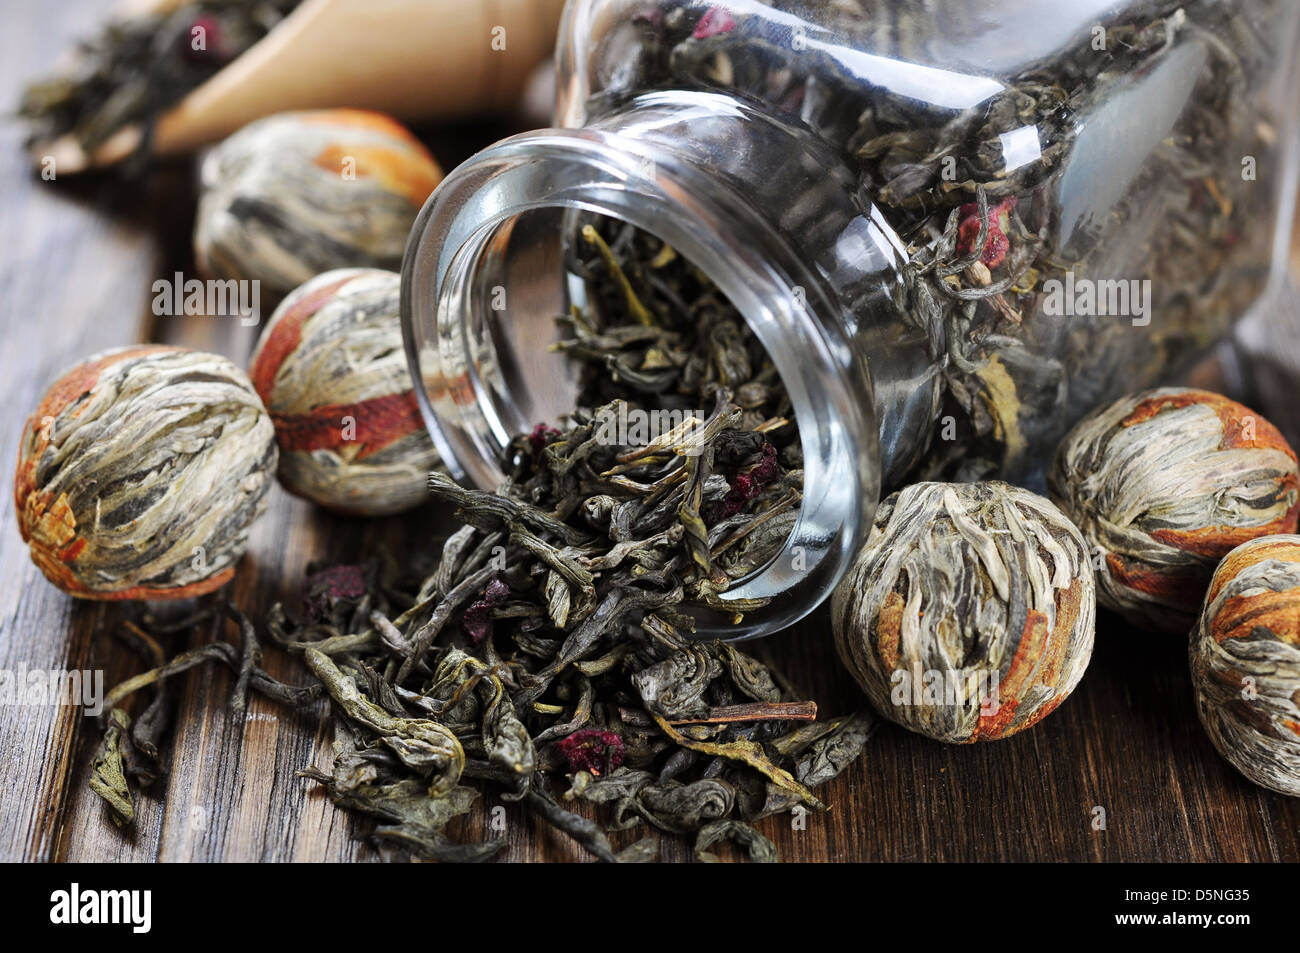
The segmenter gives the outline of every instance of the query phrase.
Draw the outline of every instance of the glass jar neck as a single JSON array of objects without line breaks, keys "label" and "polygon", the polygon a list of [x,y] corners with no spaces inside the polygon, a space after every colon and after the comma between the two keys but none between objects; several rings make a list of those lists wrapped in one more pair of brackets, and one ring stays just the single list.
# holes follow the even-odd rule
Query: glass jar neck
[{"label": "glass jar neck", "polygon": [[[416,392],[427,424],[454,479],[491,489],[505,479],[498,463],[510,438],[574,410],[578,375],[550,346],[562,336],[556,318],[582,302],[581,288],[565,267],[565,246],[580,214],[596,213],[639,227],[666,242],[700,269],[737,308],[767,350],[790,397],[800,431],[804,460],[804,494],[797,523],[781,553],[762,570],[735,585],[723,599],[772,598],[767,609],[746,615],[743,628],[701,626],[705,634],[758,636],[790,625],[821,603],[841,578],[870,526],[885,466],[914,452],[933,418],[929,400],[917,400],[911,377],[933,370],[896,304],[902,248],[884,224],[861,210],[853,178],[819,141],[730,97],[711,93],[669,92],[646,94],[576,130],[544,130],[510,138],[476,155],[451,174],[421,211],[403,265],[403,329]],[[878,405],[885,421],[887,458],[882,462]],[[873,388],[871,370],[887,371]],[[868,355],[885,361],[869,370]]]}]

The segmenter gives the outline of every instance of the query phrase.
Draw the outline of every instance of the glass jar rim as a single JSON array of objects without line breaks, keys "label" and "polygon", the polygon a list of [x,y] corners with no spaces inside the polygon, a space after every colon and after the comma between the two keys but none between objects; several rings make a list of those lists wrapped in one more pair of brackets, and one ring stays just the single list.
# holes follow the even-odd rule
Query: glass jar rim
[{"label": "glass jar rim", "polygon": [[[657,235],[704,272],[743,315],[772,360],[791,397],[804,454],[804,490],[796,523],[779,554],[719,596],[724,601],[771,599],[766,608],[746,614],[740,626],[702,621],[698,635],[739,639],[769,634],[797,622],[829,597],[864,540],[879,497],[881,461],[869,368],[847,337],[847,323],[820,280],[758,211],[709,174],[670,155],[646,155],[636,142],[605,130],[580,129],[527,132],[487,148],[453,171],[425,205],[415,223],[403,263],[401,315],[407,357],[423,419],[453,478],[489,489],[502,478],[494,456],[513,435],[495,431],[470,360],[454,356],[471,368],[467,378],[444,387],[439,356],[463,344],[469,284],[493,234],[507,221],[538,209],[574,209],[608,216]],[[711,108],[729,108],[709,94],[685,94]],[[433,395],[425,382],[439,381]]]}]

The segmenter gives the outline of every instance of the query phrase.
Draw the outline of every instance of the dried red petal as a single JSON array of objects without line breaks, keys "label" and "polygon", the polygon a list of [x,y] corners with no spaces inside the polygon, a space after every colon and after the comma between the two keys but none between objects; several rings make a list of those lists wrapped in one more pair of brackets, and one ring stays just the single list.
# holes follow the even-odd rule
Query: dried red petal
[{"label": "dried red petal", "polygon": [[[310,452],[318,450],[338,450],[349,445],[356,448],[354,459],[360,461],[391,446],[398,441],[425,428],[414,393],[409,391],[378,396],[354,403],[321,405],[304,414],[272,413],[277,439],[283,452]],[[349,415],[355,422],[355,434],[346,438],[338,422]]]},{"label": "dried red petal", "polygon": [[719,7],[711,7],[706,11],[697,24],[692,35],[694,39],[705,39],[733,31],[736,26],[736,22],[726,9]]},{"label": "dried red petal", "polygon": [[561,434],[559,430],[546,424],[542,423],[535,426],[529,436],[530,446],[535,457],[540,455],[550,441]]},{"label": "dried red petal", "polygon": [[769,442],[763,445],[762,454],[762,460],[751,470],[751,475],[761,489],[771,483],[779,475],[779,468],[776,458],[776,448]]},{"label": "dried red petal", "polygon": [[358,565],[338,565],[321,570],[306,577],[303,584],[303,609],[311,622],[320,622],[331,618],[334,608],[341,603],[355,603],[361,600],[367,592],[364,570]]},{"label": "dried red petal", "polygon": [[700,515],[710,525],[740,512],[768,486],[779,474],[776,449],[770,442],[764,441],[758,462],[732,475],[728,481],[731,489],[720,505],[715,505]]},{"label": "dried red petal", "polygon": [[584,770],[597,777],[607,770],[612,770],[622,765],[625,759],[625,750],[622,738],[615,732],[593,729],[580,729],[558,742],[558,747],[568,760],[571,774]]},{"label": "dried red petal", "polygon": [[462,617],[462,628],[476,646],[491,632],[493,610],[506,602],[511,594],[509,587],[498,579],[493,579],[486,587],[482,598],[469,606]]},{"label": "dried red petal", "polygon": [[[1004,232],[1009,226],[1009,214],[1019,201],[1013,196],[1005,199],[989,210],[989,227],[987,240],[979,261],[990,268],[996,268],[1004,262],[1011,245]],[[962,218],[958,230],[957,250],[962,256],[969,255],[973,250],[980,231],[981,221],[976,203],[966,203],[959,208],[959,214]]]},{"label": "dried red petal", "polygon": [[1003,200],[989,212],[991,220],[997,222],[1000,229],[1005,233],[1010,228],[1010,213],[1018,204],[1018,198],[1014,196],[1010,196]]},{"label": "dried red petal", "polygon": [[980,260],[989,268],[997,268],[1004,262],[1010,247],[1009,241],[1001,230],[993,229],[990,233]]}]

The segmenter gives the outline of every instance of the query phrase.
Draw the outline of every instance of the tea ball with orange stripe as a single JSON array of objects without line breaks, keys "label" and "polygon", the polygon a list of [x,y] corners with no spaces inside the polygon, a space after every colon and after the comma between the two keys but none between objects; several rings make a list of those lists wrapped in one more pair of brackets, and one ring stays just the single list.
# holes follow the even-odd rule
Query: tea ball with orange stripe
[{"label": "tea ball with orange stripe", "polygon": [[1198,715],[1217,751],[1255,784],[1287,795],[1300,796],[1300,535],[1277,535],[1252,540],[1227,553],[1215,572],[1190,645],[1190,662]]},{"label": "tea ball with orange stripe", "polygon": [[1138,625],[1165,631],[1190,631],[1217,562],[1236,546],[1260,535],[1295,532],[1300,511],[1300,479],[1296,454],[1273,425],[1249,408],[1216,393],[1184,388],[1164,388],[1127,396],[1088,415],[1068,434],[1058,449],[1048,475],[1050,495],[1082,530],[1097,574],[1099,602]]},{"label": "tea ball with orange stripe", "polygon": [[398,268],[416,215],[443,175],[427,149],[401,124],[385,115],[360,110],[334,109],[276,114],[249,124],[213,149],[202,163],[200,199],[194,235],[195,256],[200,270],[209,278],[258,280],[271,295],[282,295],[321,272],[342,267]]},{"label": "tea ball with orange stripe", "polygon": [[230,581],[247,544],[250,527],[265,507],[276,466],[277,451],[271,421],[243,370],[219,355],[162,346],[136,346],[102,352],[73,367],[51,386],[23,429],[15,478],[15,506],[21,534],[35,563],[52,583],[77,598],[105,600],[186,598],[209,592]]},{"label": "tea ball with orange stripe", "polygon": [[908,729],[951,744],[998,739],[1028,728],[1053,711],[1074,689],[1089,664],[1094,641],[1095,589],[1082,535],[1063,513],[1046,498],[1004,482],[963,484],[919,483],[893,494],[879,506],[867,543],[832,598],[832,623],[839,656],[876,708],[886,717]]},{"label": "tea ball with orange stripe", "polygon": [[417,406],[402,343],[399,313],[400,275],[376,269],[342,269],[322,274],[293,291],[274,312],[253,355],[249,375],[270,412],[280,450],[279,478],[287,490],[333,510],[355,515],[386,515],[410,509],[427,499],[427,475],[440,461]]}]

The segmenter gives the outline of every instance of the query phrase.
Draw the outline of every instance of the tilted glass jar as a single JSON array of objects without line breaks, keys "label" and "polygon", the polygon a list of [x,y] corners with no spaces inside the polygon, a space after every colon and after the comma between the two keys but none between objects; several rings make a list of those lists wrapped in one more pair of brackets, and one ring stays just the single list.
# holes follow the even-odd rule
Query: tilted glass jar
[{"label": "tilted glass jar", "polygon": [[726,594],[732,598],[775,597],[766,611],[746,616],[744,634],[773,632],[807,614],[831,592],[865,536],[881,491],[909,479],[1003,476],[1030,480],[1072,422],[1103,401],[1177,373],[1243,315],[1280,273],[1295,194],[1298,4],[1281,0],[852,0],[708,3],[685,0],[571,0],[559,35],[557,128],[517,136],[490,147],[457,168],[430,199],[413,231],[404,266],[403,332],[425,419],[454,478],[490,489],[503,479],[498,460],[510,437],[574,409],[578,376],[550,346],[563,333],[554,318],[582,301],[582,283],[564,266],[577,215],[602,214],[649,231],[694,262],[736,306],[769,352],[795,407],[804,456],[804,496],[798,521],[781,555]]}]

